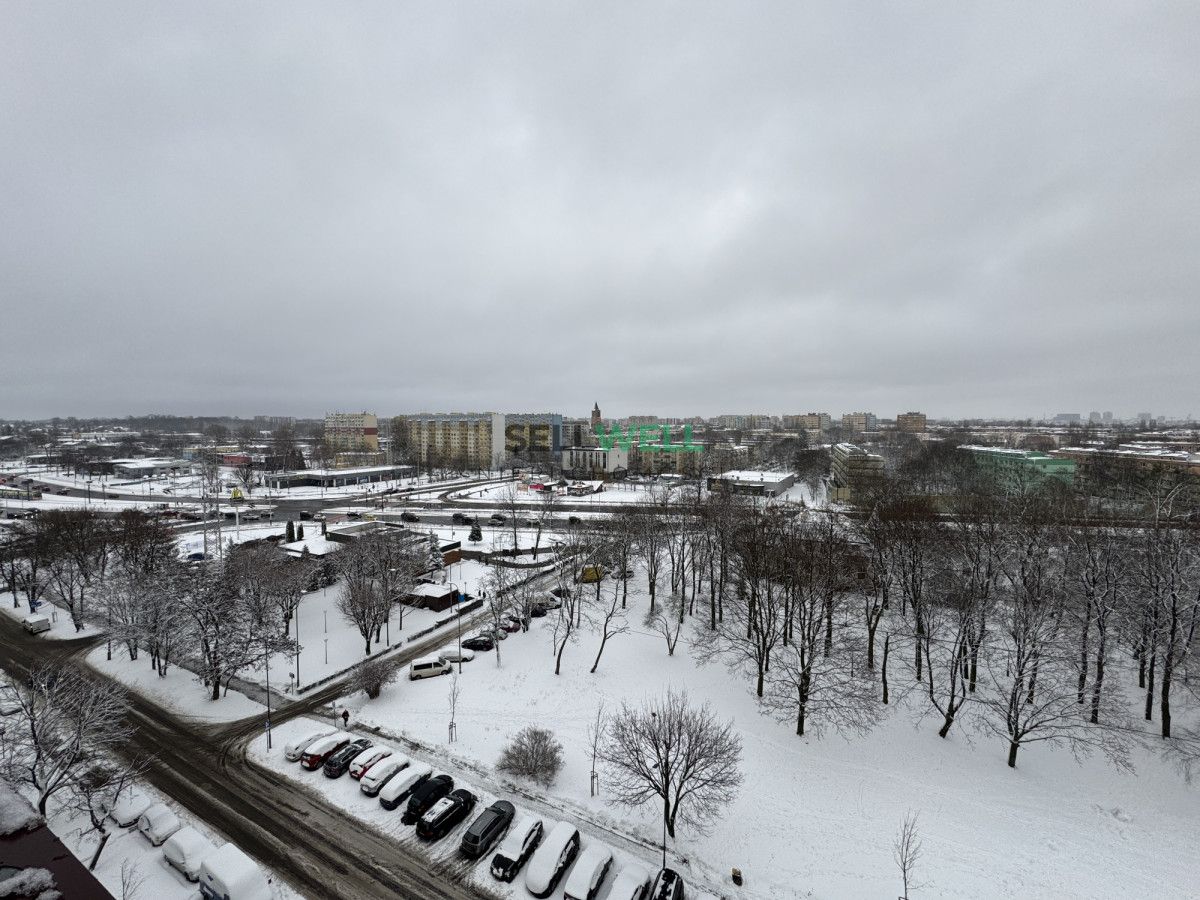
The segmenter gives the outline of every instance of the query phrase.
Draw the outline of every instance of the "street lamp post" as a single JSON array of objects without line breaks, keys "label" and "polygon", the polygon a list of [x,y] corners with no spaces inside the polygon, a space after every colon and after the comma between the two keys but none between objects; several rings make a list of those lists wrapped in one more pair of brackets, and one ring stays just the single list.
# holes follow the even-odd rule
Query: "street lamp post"
[{"label": "street lamp post", "polygon": [[456,630],[458,651],[457,655],[458,663],[458,669],[460,676],[462,672],[462,657],[461,652],[462,648],[461,635],[461,610],[459,609],[458,592],[457,584],[450,582],[452,588],[454,601],[456,609]]},{"label": "street lamp post", "polygon": [[265,642],[264,643],[264,650],[266,674],[266,704],[267,708],[266,725],[268,749],[272,748],[271,737],[271,726],[270,722],[271,710],[270,684],[269,681],[269,652],[267,652]]}]

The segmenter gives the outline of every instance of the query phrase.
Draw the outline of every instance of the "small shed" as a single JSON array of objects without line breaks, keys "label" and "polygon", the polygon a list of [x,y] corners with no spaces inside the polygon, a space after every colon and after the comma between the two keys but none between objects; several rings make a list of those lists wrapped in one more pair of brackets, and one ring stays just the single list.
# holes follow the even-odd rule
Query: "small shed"
[{"label": "small shed", "polygon": [[455,606],[455,590],[453,586],[448,584],[423,583],[416,584],[403,599],[404,603],[415,608],[429,609],[440,612]]}]

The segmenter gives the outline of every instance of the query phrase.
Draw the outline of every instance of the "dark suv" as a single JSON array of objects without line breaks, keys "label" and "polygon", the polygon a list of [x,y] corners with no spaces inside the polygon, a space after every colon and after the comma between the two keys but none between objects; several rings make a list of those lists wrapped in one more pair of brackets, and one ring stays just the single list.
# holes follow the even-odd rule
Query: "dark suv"
[{"label": "dark suv", "polygon": [[428,780],[415,790],[410,797],[405,811],[401,819],[402,823],[407,825],[415,823],[433,804],[447,795],[454,789],[454,783],[452,777],[443,773]]},{"label": "dark suv", "polygon": [[478,859],[489,850],[510,825],[515,814],[515,807],[508,801],[501,800],[494,803],[479,815],[464,834],[460,847],[461,854],[470,859]]},{"label": "dark suv", "polygon": [[682,877],[672,869],[664,868],[659,873],[654,882],[649,896],[650,900],[684,900],[684,883]]},{"label": "dark suv", "polygon": [[468,790],[458,789],[436,802],[419,820],[416,827],[418,837],[430,841],[440,839],[465,819],[473,810],[477,803],[477,797]]},{"label": "dark suv", "polygon": [[363,738],[354,741],[337,751],[328,758],[323,767],[324,774],[330,778],[337,778],[345,774],[354,758],[364,750],[373,746],[370,740]]}]

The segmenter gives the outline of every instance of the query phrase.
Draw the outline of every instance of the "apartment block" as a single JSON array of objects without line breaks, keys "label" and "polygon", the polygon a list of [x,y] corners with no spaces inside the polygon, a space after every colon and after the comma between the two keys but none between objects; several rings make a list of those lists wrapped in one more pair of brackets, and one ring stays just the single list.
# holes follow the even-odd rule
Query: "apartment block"
[{"label": "apartment block", "polygon": [[873,432],[877,430],[878,426],[877,418],[873,413],[865,412],[854,412],[843,414],[841,423],[843,428],[851,433]]},{"label": "apartment block", "polygon": [[845,442],[834,445],[831,456],[831,470],[830,499],[839,502],[853,502],[880,480],[884,473],[884,461],[881,456],[864,451],[855,444]]},{"label": "apartment block", "polygon": [[1076,463],[1073,459],[1049,455],[1036,451],[995,447],[969,446],[959,448],[970,453],[978,466],[1009,487],[1033,486],[1047,478],[1055,478],[1069,485],[1074,481]]},{"label": "apartment block", "polygon": [[376,414],[362,412],[360,413],[328,413],[325,418],[324,434],[327,445],[335,451],[356,451],[377,452],[379,448],[379,430]]},{"label": "apartment block", "polygon": [[811,412],[805,414],[789,415],[782,416],[782,425],[785,430],[803,430],[809,433],[825,433],[832,427],[832,418],[830,414]]},{"label": "apartment block", "polygon": [[485,412],[481,413],[424,413],[399,417],[405,431],[405,445],[410,458],[426,464],[439,464],[460,465],[465,468],[484,469],[498,468],[504,463],[505,447],[505,416],[498,413]]},{"label": "apartment block", "polygon": [[927,418],[924,413],[911,411],[904,413],[898,414],[896,418],[896,429],[902,432],[913,433],[924,433],[927,429]]}]

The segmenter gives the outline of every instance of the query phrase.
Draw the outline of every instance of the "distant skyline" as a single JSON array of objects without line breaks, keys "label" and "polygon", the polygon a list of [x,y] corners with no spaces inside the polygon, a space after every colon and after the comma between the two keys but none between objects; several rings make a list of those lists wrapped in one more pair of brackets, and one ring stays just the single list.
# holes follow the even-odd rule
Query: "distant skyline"
[{"label": "distant skyline", "polygon": [[0,417],[121,416],[148,409],[193,414],[291,414],[354,407],[378,411],[553,409],[585,417],[591,406],[671,416],[869,410],[883,417],[918,408],[932,417],[1038,418],[1065,411],[1200,413],[1200,72],[1198,3],[1006,4],[493,4],[68,2],[12,0],[0,5],[0,348]]}]

